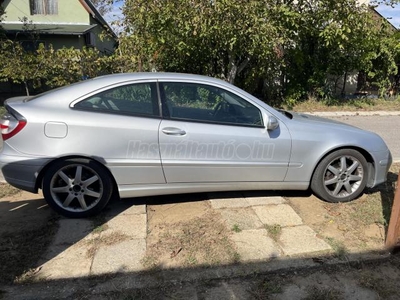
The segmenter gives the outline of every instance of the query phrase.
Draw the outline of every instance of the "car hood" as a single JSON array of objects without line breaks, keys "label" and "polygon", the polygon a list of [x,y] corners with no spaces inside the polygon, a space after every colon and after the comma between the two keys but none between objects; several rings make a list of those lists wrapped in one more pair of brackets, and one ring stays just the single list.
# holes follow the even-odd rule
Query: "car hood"
[{"label": "car hood", "polygon": [[321,134],[330,140],[335,141],[340,144],[341,141],[345,145],[351,145],[360,147],[370,151],[383,151],[388,149],[386,144],[378,134],[347,124],[333,120],[301,113],[290,112],[292,116],[293,125],[289,127],[294,131],[303,132],[312,132],[315,134]]},{"label": "car hood", "polygon": [[344,129],[359,131],[366,131],[364,130],[359,128],[339,121],[334,120],[316,116],[311,115],[302,113],[290,112],[292,115],[294,120],[305,123],[318,123],[318,125],[331,125],[335,126],[335,128],[341,127]]}]

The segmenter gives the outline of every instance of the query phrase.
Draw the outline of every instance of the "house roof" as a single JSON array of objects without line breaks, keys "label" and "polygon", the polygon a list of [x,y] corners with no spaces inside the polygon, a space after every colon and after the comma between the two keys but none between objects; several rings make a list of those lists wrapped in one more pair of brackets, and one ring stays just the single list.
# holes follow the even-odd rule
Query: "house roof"
[{"label": "house roof", "polygon": [[[91,16],[94,19],[110,33],[114,39],[117,39],[117,36],[113,30],[107,22],[92,3],[90,0],[78,0],[84,8]],[[90,29],[94,27],[93,25],[86,25],[87,26],[93,26],[88,29],[80,28],[85,25],[64,25],[56,25],[57,28],[53,34],[81,34]],[[2,27],[7,30],[20,32],[21,28],[14,27],[15,24],[8,24],[9,26],[4,25],[7,23],[2,22]],[[36,25],[37,30],[43,30],[39,27],[43,26],[40,23]],[[44,28],[44,30],[49,30],[48,34],[52,34],[50,28]],[[3,4],[4,0],[0,0],[0,4]],[[10,29],[5,28],[10,26]],[[53,27],[53,25],[48,25]]]},{"label": "house roof", "polygon": [[114,38],[118,38],[117,37],[115,33],[112,28],[111,28],[107,22],[92,3],[90,0],[79,0],[79,1],[93,18],[97,20],[102,25],[107,28]]},{"label": "house roof", "polygon": [[[41,34],[58,35],[81,35],[87,32],[98,25],[95,24],[93,25],[78,25],[64,24],[66,25],[60,24],[34,24],[30,30],[37,31]],[[18,23],[3,23],[2,26],[5,31],[9,33],[20,33],[26,31],[26,28],[24,28],[24,24]]]},{"label": "house roof", "polygon": [[397,32],[399,29],[396,28],[389,20],[376,10],[376,7],[372,6],[370,6],[370,9],[379,17],[385,20],[389,26],[390,26],[393,31]]}]

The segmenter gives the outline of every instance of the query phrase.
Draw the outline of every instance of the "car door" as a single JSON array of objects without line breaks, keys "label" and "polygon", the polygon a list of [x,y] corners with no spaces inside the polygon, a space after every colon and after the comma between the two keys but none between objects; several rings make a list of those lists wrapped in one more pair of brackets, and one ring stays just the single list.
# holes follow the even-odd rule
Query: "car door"
[{"label": "car door", "polygon": [[171,81],[160,81],[159,85],[163,106],[163,113],[164,117],[160,125],[159,138],[161,159],[165,176],[168,183],[221,182],[254,182],[283,181],[287,172],[291,148],[291,141],[289,133],[284,125],[280,126],[273,132],[267,130],[264,121],[266,112],[256,105],[232,92],[220,87],[207,84]]},{"label": "car door", "polygon": [[[91,94],[73,104],[74,114],[75,119],[71,119],[68,124],[69,132],[67,139],[71,139],[71,151],[85,154],[86,156],[95,153],[99,160],[103,161],[113,174],[118,185],[149,184],[165,183],[165,178],[162,170],[158,142],[158,132],[161,120],[157,85],[156,81],[150,82],[138,82],[124,83],[117,86],[109,87]],[[62,151],[68,152],[68,148]]]}]

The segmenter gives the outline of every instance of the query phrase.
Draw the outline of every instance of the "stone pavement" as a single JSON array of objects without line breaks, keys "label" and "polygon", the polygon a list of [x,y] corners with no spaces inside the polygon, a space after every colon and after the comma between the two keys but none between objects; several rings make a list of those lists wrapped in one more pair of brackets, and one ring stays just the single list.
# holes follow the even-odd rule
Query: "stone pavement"
[{"label": "stone pavement", "polygon": [[104,219],[99,220],[77,219],[61,219],[59,222],[59,229],[52,244],[44,255],[42,264],[35,276],[41,279],[54,279],[84,277],[95,275],[107,274],[132,271],[138,271],[142,269],[140,261],[144,256],[146,251],[147,217],[145,205],[136,205],[128,207],[121,200],[117,203],[113,203],[112,214],[105,214]]},{"label": "stone pavement", "polygon": [[[42,263],[35,276],[39,279],[46,280],[86,277],[98,275],[133,272],[144,270],[141,262],[146,252],[147,218],[145,205],[132,205],[122,200],[111,205],[112,209],[99,219],[90,220],[86,219],[59,219],[59,229],[52,244],[43,256]],[[329,245],[319,238],[311,228],[303,224],[302,220],[299,216],[282,197],[254,197],[250,193],[228,193],[208,194],[210,199],[211,207],[220,213],[228,228],[236,226],[238,230],[232,234],[232,240],[236,246],[241,258],[241,263],[260,261],[268,261],[274,258],[295,257],[301,255],[316,255],[325,253],[331,249]],[[268,232],[269,227],[279,228],[276,236],[272,237]],[[219,198],[228,196],[232,198]]]},{"label": "stone pavement", "polygon": [[[264,261],[274,258],[288,256],[295,256],[307,254],[313,254],[331,250],[331,247],[321,239],[317,237],[315,232],[309,227],[304,225],[300,217],[282,197],[253,197],[251,192],[243,193],[243,197],[240,197],[241,193],[230,193],[235,194],[235,198],[214,199],[211,193],[211,206],[219,211],[229,228],[236,226],[239,232],[233,233],[232,238],[243,261]],[[276,236],[272,236],[268,233],[268,229],[272,230],[276,229]]]}]

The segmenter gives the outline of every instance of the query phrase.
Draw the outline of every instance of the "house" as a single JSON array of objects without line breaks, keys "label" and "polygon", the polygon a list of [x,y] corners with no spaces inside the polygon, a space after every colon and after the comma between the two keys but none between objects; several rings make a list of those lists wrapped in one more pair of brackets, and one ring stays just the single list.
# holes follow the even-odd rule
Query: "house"
[{"label": "house", "polygon": [[[366,84],[368,79],[365,73],[361,71],[354,71],[345,74],[345,75],[334,78],[332,75],[328,78],[334,82],[335,92],[338,95],[344,95],[363,96],[366,94],[378,94],[378,87],[371,87],[366,88]],[[382,20],[389,28],[390,32],[395,33],[399,30],[387,19],[378,12],[375,7],[370,5],[370,0],[357,0],[362,5],[367,5],[369,10],[373,18],[379,25]],[[398,82],[397,75],[396,77]]]},{"label": "house", "polygon": [[46,46],[52,44],[55,50],[63,47],[81,49],[85,46],[88,47],[94,47],[104,54],[112,54],[116,45],[116,35],[101,15],[89,0],[0,0],[0,3],[5,12],[4,20],[1,22],[4,30],[8,38],[20,41],[24,48],[28,50],[34,50],[41,42]]}]

